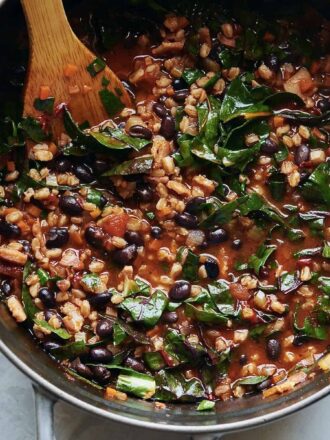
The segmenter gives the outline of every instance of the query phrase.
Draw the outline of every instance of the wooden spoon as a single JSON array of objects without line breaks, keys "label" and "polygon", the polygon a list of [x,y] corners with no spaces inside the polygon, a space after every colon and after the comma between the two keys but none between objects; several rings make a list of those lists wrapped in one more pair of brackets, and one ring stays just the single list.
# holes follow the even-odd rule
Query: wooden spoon
[{"label": "wooden spoon", "polygon": [[[102,103],[99,92],[105,88],[105,82],[109,82],[106,88],[122,101],[124,106],[131,107],[131,100],[127,91],[117,76],[106,65],[103,70],[92,76],[86,68],[98,58],[90,50],[85,47],[73,32],[67,19],[63,5],[62,0],[21,0],[25,15],[29,33],[30,45],[30,57],[28,73],[26,81],[24,103],[24,115],[37,117],[42,113],[35,108],[35,99],[50,96],[55,98],[55,104],[64,103],[68,104],[73,117],[79,124],[88,121],[91,126],[97,125],[110,117]],[[59,136],[63,130],[62,123],[56,123],[54,127],[55,135]],[[99,66],[94,64],[97,71]]]}]

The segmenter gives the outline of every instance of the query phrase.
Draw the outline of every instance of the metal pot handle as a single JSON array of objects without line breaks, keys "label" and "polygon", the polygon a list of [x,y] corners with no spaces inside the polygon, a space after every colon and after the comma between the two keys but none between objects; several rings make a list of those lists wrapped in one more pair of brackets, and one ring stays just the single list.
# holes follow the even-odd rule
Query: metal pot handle
[{"label": "metal pot handle", "polygon": [[56,403],[56,399],[47,395],[43,389],[40,386],[33,384],[33,387],[35,399],[36,421],[36,440],[55,440],[54,425],[54,404]]}]

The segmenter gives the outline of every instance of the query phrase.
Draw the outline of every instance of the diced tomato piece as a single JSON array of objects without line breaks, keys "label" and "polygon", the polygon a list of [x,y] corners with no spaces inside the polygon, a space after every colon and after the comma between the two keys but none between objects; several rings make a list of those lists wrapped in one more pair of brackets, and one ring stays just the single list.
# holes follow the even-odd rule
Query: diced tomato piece
[{"label": "diced tomato piece", "polygon": [[230,285],[230,291],[233,297],[239,300],[245,301],[249,299],[251,295],[248,289],[240,284],[238,283],[233,283],[231,284]]},{"label": "diced tomato piece", "polygon": [[123,237],[126,231],[127,227],[128,219],[128,215],[125,213],[121,214],[111,214],[104,218],[101,225],[105,232],[106,232],[112,235],[112,236]]}]

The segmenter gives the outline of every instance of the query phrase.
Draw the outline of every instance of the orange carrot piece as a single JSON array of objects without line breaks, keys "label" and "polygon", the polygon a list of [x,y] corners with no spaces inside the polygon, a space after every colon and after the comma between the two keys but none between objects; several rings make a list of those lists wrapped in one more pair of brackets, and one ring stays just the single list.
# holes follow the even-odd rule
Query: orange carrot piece
[{"label": "orange carrot piece", "polygon": [[67,65],[64,69],[64,76],[68,78],[70,78],[75,75],[78,71],[78,67],[76,65],[72,64],[67,64]]},{"label": "orange carrot piece", "polygon": [[45,99],[49,98],[50,94],[50,87],[48,86],[41,86],[40,88],[39,97],[41,100],[45,100]]}]

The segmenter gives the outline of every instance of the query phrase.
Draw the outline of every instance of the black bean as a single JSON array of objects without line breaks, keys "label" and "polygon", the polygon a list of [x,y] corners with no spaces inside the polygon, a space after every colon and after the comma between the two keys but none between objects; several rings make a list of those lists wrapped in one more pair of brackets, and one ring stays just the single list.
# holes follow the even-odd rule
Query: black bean
[{"label": "black bean", "polygon": [[330,110],[330,99],[322,99],[317,102],[317,107],[322,113],[326,112]]},{"label": "black bean", "polygon": [[40,299],[45,307],[49,308],[53,308],[56,306],[55,293],[55,292],[46,287],[43,287],[39,290],[38,295],[39,299]]},{"label": "black bean", "polygon": [[237,250],[239,250],[242,246],[242,240],[238,239],[236,239],[232,241],[232,246],[231,244],[232,249]]},{"label": "black bean", "polygon": [[46,246],[49,249],[56,248],[60,248],[65,245],[68,241],[69,240],[69,236],[68,229],[64,227],[54,227],[49,230],[49,231],[47,235]]},{"label": "black bean", "polygon": [[70,160],[68,158],[64,157],[59,157],[54,160],[54,170],[60,173],[64,173],[70,171],[72,164]]},{"label": "black bean", "polygon": [[62,318],[61,317],[57,312],[56,310],[52,309],[46,309],[45,311],[44,309],[45,320],[48,322],[51,318],[55,316],[60,322],[62,322]]},{"label": "black bean", "polygon": [[105,338],[111,335],[112,333],[113,327],[113,323],[108,319],[102,319],[97,323],[96,330],[97,335],[101,337],[101,338]]},{"label": "black bean", "polygon": [[112,257],[115,263],[116,263],[123,266],[129,265],[136,259],[137,255],[137,246],[133,244],[131,245],[124,247],[126,248],[116,250],[112,253]]},{"label": "black bean", "polygon": [[146,184],[142,183],[143,184],[137,184],[136,189],[136,194],[139,200],[143,203],[148,203],[152,201],[154,197],[154,193],[151,187]]},{"label": "black bean", "polygon": [[8,280],[4,280],[1,282],[0,289],[1,293],[5,296],[7,297],[10,296],[12,287],[10,281]]},{"label": "black bean", "polygon": [[109,169],[109,164],[107,161],[103,160],[95,160],[92,166],[93,166],[93,169],[97,176],[102,174]]},{"label": "black bean", "polygon": [[145,371],[145,367],[143,363],[140,361],[130,356],[126,358],[125,363],[126,366],[133,369],[134,370],[139,372],[143,372]]},{"label": "black bean", "polygon": [[213,231],[210,231],[208,235],[208,239],[209,243],[214,244],[219,244],[224,242],[228,239],[228,235],[226,231],[224,229],[220,228],[217,229]]},{"label": "black bean", "polygon": [[125,240],[130,244],[134,244],[139,247],[144,245],[144,241],[142,236],[139,232],[133,231],[127,231],[124,236]]},{"label": "black bean", "polygon": [[88,298],[88,300],[92,307],[93,307],[97,310],[101,310],[105,308],[110,300],[112,295],[111,294],[110,292],[105,292],[98,294],[94,295],[90,295]]},{"label": "black bean", "polygon": [[262,268],[261,266],[259,273],[259,277],[262,279],[267,279],[269,277],[270,273],[269,269],[267,267],[263,266]]},{"label": "black bean", "polygon": [[100,366],[93,366],[95,367],[91,367],[94,377],[96,381],[102,384],[105,384],[109,382],[111,378],[111,373],[107,368]]},{"label": "black bean", "polygon": [[84,236],[88,244],[98,248],[102,247],[105,237],[105,235],[102,229],[102,228],[93,225],[89,225],[85,230]]},{"label": "black bean", "polygon": [[295,148],[294,161],[296,165],[300,165],[305,162],[309,160],[310,156],[310,149],[307,145],[303,144]]},{"label": "black bean", "polygon": [[95,179],[93,175],[93,171],[88,165],[84,164],[79,164],[74,167],[74,173],[79,179],[81,181],[85,183],[90,183],[94,181]]},{"label": "black bean", "polygon": [[323,89],[319,92],[323,95],[322,96],[330,97],[330,88],[321,88]]},{"label": "black bean", "polygon": [[166,108],[163,104],[159,103],[154,103],[153,106],[153,110],[156,115],[160,118],[162,119],[166,116],[168,112]]},{"label": "black bean", "polygon": [[163,313],[162,317],[162,321],[165,323],[172,324],[177,322],[178,320],[178,316],[176,312],[174,311],[171,312],[167,311]]},{"label": "black bean", "polygon": [[279,146],[278,145],[275,141],[268,137],[262,145],[261,148],[262,153],[269,155],[273,155],[275,153],[279,150]]},{"label": "black bean", "polygon": [[191,214],[195,214],[199,212],[201,205],[205,204],[207,200],[205,199],[207,198],[203,197],[198,196],[193,198],[188,201],[185,208],[185,212],[187,212]]},{"label": "black bean", "polygon": [[59,207],[61,211],[68,215],[73,216],[79,216],[83,213],[83,209],[77,198],[73,196],[61,196],[59,203]]},{"label": "black bean", "polygon": [[153,226],[152,228],[151,226],[151,236],[156,239],[160,239],[162,235],[162,230],[161,228],[157,226]]},{"label": "black bean", "polygon": [[159,133],[167,140],[171,140],[174,138],[175,134],[175,121],[173,117],[169,115],[166,115],[162,120],[160,129]]},{"label": "black bean", "polygon": [[280,342],[276,339],[270,338],[272,339],[268,339],[266,345],[266,351],[267,355],[270,360],[278,360],[281,350]]},{"label": "black bean", "polygon": [[10,223],[6,221],[3,219],[1,219],[0,222],[0,235],[4,236],[6,238],[18,238],[21,234],[21,229],[15,224]]},{"label": "black bean", "polygon": [[299,186],[303,185],[309,178],[310,176],[310,172],[309,172],[305,170],[301,170],[299,171],[300,177],[300,179]]},{"label": "black bean", "polygon": [[208,277],[212,279],[216,279],[219,275],[219,266],[217,260],[213,258],[209,257],[207,257],[206,261],[204,264],[206,272]]},{"label": "black bean", "polygon": [[180,90],[187,88],[187,84],[183,78],[178,78],[174,80],[172,84],[175,91]]},{"label": "black bean", "polygon": [[91,349],[89,355],[92,361],[96,362],[105,363],[111,362],[113,358],[113,354],[107,349],[103,347],[96,347]]},{"label": "black bean", "polygon": [[187,89],[183,89],[175,92],[173,97],[176,102],[180,103],[184,103],[184,102],[189,95],[189,90]]},{"label": "black bean", "polygon": [[71,363],[71,368],[73,368],[77,373],[85,378],[89,379],[93,378],[93,374],[91,369],[86,365],[85,365],[81,362],[79,358],[77,358],[72,362]]},{"label": "black bean", "polygon": [[180,280],[181,281],[176,281],[169,291],[169,298],[173,301],[179,301],[177,302],[183,301],[189,298],[190,297],[191,289],[191,285],[190,283],[186,281]]},{"label": "black bean", "polygon": [[265,61],[264,61],[266,66],[270,68],[270,69],[275,71],[278,70],[278,69],[280,65],[278,57],[274,54],[270,54],[270,55],[266,57]]},{"label": "black bean", "polygon": [[304,335],[295,335],[292,343],[294,346],[299,347],[301,346],[308,341],[308,337],[307,337]]},{"label": "black bean", "polygon": [[192,229],[197,228],[198,224],[198,220],[197,217],[187,212],[184,212],[180,214],[176,214],[174,217],[176,224],[180,226],[188,229]]},{"label": "black bean", "polygon": [[108,199],[103,195],[101,195],[99,201],[99,206],[101,209],[105,207],[104,206],[108,203]]},{"label": "black bean", "polygon": [[52,350],[60,348],[62,345],[60,343],[52,341],[47,341],[42,344],[42,345],[44,349],[48,352],[51,352]]},{"label": "black bean", "polygon": [[258,391],[262,391],[270,387],[272,383],[272,380],[271,379],[267,379],[262,382],[256,385],[256,390]]},{"label": "black bean", "polygon": [[240,366],[241,364],[242,366],[247,364],[248,360],[248,358],[246,354],[242,354],[239,359]]},{"label": "black bean", "polygon": [[133,137],[144,138],[142,139],[151,140],[152,138],[152,131],[146,127],[140,125],[136,125],[129,128],[129,135]]}]

